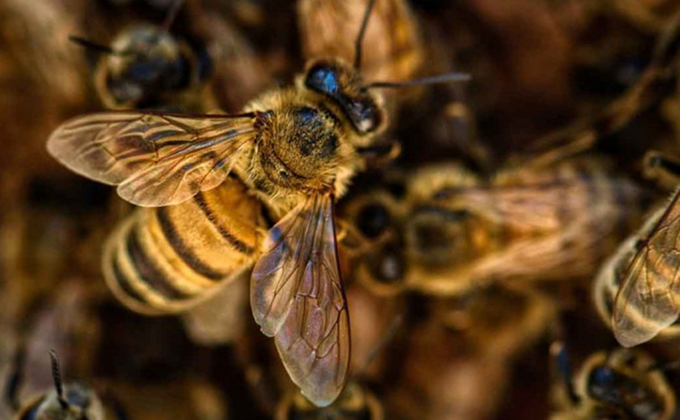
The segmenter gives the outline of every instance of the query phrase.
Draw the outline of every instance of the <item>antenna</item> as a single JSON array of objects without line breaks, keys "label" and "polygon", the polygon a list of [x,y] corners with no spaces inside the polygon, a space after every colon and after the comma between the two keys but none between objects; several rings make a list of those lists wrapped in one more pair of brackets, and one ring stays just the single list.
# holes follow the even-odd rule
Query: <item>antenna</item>
[{"label": "antenna", "polygon": [[55,350],[51,349],[49,353],[51,360],[52,374],[57,394],[58,400],[60,404],[63,409],[67,409],[69,405],[64,396],[63,383],[62,381],[60,364],[58,356]]},{"label": "antenna", "polygon": [[361,65],[362,51],[362,44],[363,40],[367,27],[368,22],[374,5],[377,0],[369,0],[362,22],[359,33],[355,42],[355,53],[354,68],[359,70]]},{"label": "antenna", "polygon": [[82,37],[73,35],[69,35],[68,38],[70,41],[86,49],[99,53],[110,55],[122,55],[120,52],[114,51],[111,47],[101,44],[95,42]]},{"label": "antenna", "polygon": [[161,26],[161,30],[165,32],[169,32],[169,30],[178,15],[182,5],[185,2],[182,0],[175,0],[171,6],[165,19]]},{"label": "antenna", "polygon": [[471,80],[471,74],[455,72],[421,78],[408,81],[394,82],[373,82],[368,85],[368,88],[399,88],[419,86],[455,82],[467,82]]}]

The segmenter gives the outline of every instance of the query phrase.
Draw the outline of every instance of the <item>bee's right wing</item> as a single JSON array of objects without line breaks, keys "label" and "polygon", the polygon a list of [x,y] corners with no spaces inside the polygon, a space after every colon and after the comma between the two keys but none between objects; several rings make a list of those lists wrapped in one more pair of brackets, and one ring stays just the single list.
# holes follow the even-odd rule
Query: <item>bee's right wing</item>
[{"label": "bee's right wing", "polygon": [[275,337],[276,345],[287,372],[305,396],[318,406],[326,406],[336,399],[346,382],[350,358],[350,336],[348,311],[340,275],[331,197],[327,194],[311,197],[279,221],[270,231],[265,244],[265,251],[253,269],[251,284],[251,305],[254,317],[265,335]]},{"label": "bee's right wing", "polygon": [[621,345],[631,347],[650,340],[662,330],[675,322],[680,314],[680,190],[678,190],[652,230],[649,236],[640,240],[638,250],[630,264],[616,297],[613,310],[612,325],[615,336]]},{"label": "bee's right wing", "polygon": [[154,207],[181,203],[199,192],[211,189],[223,182],[237,159],[239,150],[256,135],[255,123],[258,114],[185,116],[150,112],[130,112],[124,111],[93,114],[75,118],[63,124],[54,131],[47,142],[47,149],[55,158],[70,169],[93,180],[112,185],[118,185],[117,193],[124,199],[139,206]]}]

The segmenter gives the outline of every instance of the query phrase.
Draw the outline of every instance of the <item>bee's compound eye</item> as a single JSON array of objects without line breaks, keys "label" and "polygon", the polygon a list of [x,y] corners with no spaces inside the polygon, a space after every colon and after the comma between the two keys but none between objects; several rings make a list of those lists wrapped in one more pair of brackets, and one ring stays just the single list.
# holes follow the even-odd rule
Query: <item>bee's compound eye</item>
[{"label": "bee's compound eye", "polygon": [[390,216],[387,210],[384,206],[377,204],[371,204],[363,208],[359,213],[357,219],[357,226],[362,233],[369,238],[373,238],[377,237],[383,233],[389,225],[391,221]]},{"label": "bee's compound eye", "polygon": [[322,66],[318,66],[312,68],[308,73],[304,84],[309,88],[326,94],[333,95],[337,93],[339,88],[338,78],[336,72],[330,68]]}]

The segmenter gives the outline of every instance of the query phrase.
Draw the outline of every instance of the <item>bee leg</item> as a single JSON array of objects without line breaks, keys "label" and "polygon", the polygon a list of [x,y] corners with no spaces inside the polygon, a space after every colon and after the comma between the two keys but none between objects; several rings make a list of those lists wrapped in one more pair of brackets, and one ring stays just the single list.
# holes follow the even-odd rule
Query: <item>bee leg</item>
[{"label": "bee leg", "polygon": [[643,158],[643,175],[647,178],[652,180],[658,183],[662,186],[669,189],[674,189],[680,182],[680,160],[665,155],[657,151],[648,151]]},{"label": "bee leg", "polygon": [[382,142],[371,146],[356,149],[364,161],[367,167],[377,166],[396,159],[401,154],[401,144],[395,140]]}]

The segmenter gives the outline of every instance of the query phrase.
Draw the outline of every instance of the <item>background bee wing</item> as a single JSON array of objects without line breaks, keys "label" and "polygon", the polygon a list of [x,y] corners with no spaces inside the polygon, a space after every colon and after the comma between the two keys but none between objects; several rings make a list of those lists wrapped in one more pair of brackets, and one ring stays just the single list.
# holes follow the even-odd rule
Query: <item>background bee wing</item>
[{"label": "background bee wing", "polygon": [[678,190],[646,240],[642,241],[636,254],[631,262],[615,301],[613,310],[612,325],[615,336],[622,346],[631,347],[649,340],[677,320],[680,310],[680,281],[680,205],[679,201],[680,190]]},{"label": "background bee wing", "polygon": [[318,406],[327,406],[338,396],[346,380],[350,355],[350,338],[348,313],[339,271],[331,197],[325,195],[312,197],[287,215],[270,231],[265,244],[265,251],[256,264],[252,275],[251,288],[251,305],[255,319],[264,334],[275,337],[277,348],[291,379],[301,388],[303,394]]},{"label": "background bee wing", "polygon": [[103,183],[118,186],[118,195],[135,205],[151,207],[177,204],[186,200],[202,190],[208,190],[217,186],[224,180],[236,160],[235,153],[255,135],[255,114],[244,114],[239,116],[217,115],[191,117],[145,112],[107,112],[75,118],[58,127],[48,140],[47,149],[58,160],[70,169],[84,176]]}]

